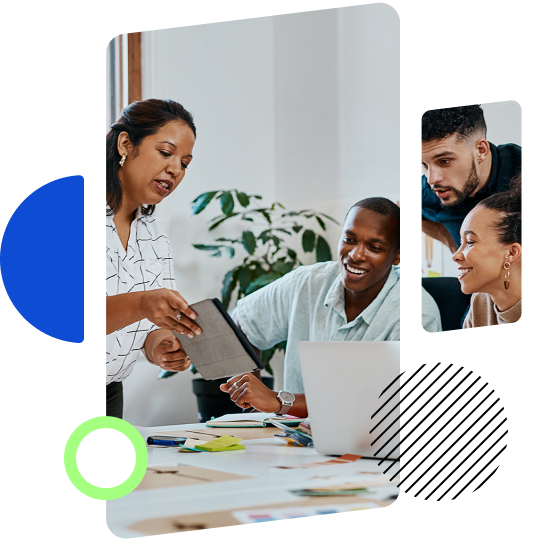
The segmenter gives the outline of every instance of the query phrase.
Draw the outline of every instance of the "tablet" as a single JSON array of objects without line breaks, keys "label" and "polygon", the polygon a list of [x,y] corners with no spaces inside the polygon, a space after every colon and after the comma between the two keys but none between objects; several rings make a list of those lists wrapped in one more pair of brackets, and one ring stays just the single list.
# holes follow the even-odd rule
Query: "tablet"
[{"label": "tablet", "polygon": [[264,364],[259,358],[243,334],[236,325],[219,300],[215,298],[205,300],[189,305],[197,314],[195,321],[202,330],[202,334],[190,338],[185,335],[174,333],[195,368],[205,380],[213,380],[230,377],[240,374],[264,368]]}]

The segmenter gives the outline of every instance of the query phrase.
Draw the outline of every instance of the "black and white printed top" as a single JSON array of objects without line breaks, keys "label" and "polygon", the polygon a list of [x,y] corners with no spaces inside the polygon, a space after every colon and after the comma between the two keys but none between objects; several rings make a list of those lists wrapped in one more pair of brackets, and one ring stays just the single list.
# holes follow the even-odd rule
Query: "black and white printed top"
[{"label": "black and white printed top", "polygon": [[[176,289],[173,271],[173,263],[170,243],[160,222],[151,216],[142,216],[140,207],[131,225],[127,251],[123,247],[116,229],[112,216],[106,216],[106,267],[107,271],[106,286],[106,296],[163,288]],[[144,319],[109,334],[106,342],[107,384],[124,380],[130,374],[149,333],[159,327]]]}]

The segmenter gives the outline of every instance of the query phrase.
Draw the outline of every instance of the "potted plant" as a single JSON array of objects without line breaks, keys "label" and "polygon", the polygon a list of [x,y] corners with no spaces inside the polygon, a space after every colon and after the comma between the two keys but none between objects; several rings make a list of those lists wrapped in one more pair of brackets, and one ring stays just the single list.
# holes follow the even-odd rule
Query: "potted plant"
[{"label": "potted plant", "polygon": [[[303,264],[294,248],[300,242],[304,252],[314,254],[316,262],[328,261],[332,259],[331,251],[326,240],[318,230],[326,232],[326,219],[338,224],[331,216],[311,210],[287,211],[281,203],[276,202],[267,207],[260,204],[261,196],[247,194],[238,190],[219,190],[200,194],[192,203],[192,215],[201,214],[213,202],[219,201],[220,213],[208,221],[209,231],[213,231],[229,220],[244,222],[244,228],[239,236],[234,238],[219,237],[211,244],[194,244],[194,248],[210,253],[210,257],[218,258],[225,256],[232,258],[240,251],[244,254],[243,261],[226,272],[222,284],[221,296],[224,307],[228,309],[233,299],[240,299],[267,285]],[[198,401],[200,421],[205,421],[209,412],[215,417],[232,411],[242,412],[219,388],[221,382],[196,379],[193,384]],[[278,349],[284,351],[286,344],[282,342],[261,353],[268,374],[273,375],[270,361]],[[205,387],[212,405],[206,409],[202,404]],[[165,378],[174,374],[166,371],[162,371],[158,378]],[[214,397],[222,397],[222,408],[217,407]]]}]

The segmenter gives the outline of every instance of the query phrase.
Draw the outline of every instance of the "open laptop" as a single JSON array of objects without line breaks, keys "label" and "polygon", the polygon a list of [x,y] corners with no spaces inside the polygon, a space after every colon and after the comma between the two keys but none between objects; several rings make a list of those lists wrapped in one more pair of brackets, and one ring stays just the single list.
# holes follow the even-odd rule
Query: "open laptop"
[{"label": "open laptop", "polygon": [[397,459],[399,455],[399,406],[400,343],[396,341],[352,341],[338,342],[299,342],[299,352],[303,381],[315,450],[323,455],[357,454],[367,458],[384,458]]}]

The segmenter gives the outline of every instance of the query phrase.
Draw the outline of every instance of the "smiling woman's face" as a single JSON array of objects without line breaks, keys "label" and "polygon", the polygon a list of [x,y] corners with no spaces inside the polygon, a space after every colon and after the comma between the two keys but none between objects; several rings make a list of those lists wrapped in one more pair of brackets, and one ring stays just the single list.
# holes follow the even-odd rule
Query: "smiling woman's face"
[{"label": "smiling woman's face", "polygon": [[453,256],[453,260],[459,265],[459,278],[462,292],[467,294],[481,292],[492,294],[502,288],[503,284],[505,271],[503,266],[509,253],[509,246],[502,244],[493,225],[498,218],[498,212],[478,205],[466,217],[461,227],[461,245],[459,249]]},{"label": "smiling woman's face", "polygon": [[[191,129],[186,123],[178,121],[171,121],[162,127],[154,134],[143,139],[135,150],[130,146],[124,165],[119,168],[119,175],[123,192],[123,203],[135,208],[144,205],[157,204],[174,191],[182,180],[191,161],[195,137]],[[125,153],[118,140],[118,150],[121,155]]]}]

